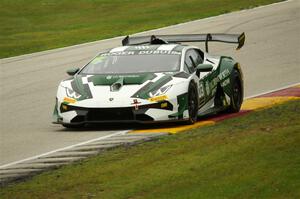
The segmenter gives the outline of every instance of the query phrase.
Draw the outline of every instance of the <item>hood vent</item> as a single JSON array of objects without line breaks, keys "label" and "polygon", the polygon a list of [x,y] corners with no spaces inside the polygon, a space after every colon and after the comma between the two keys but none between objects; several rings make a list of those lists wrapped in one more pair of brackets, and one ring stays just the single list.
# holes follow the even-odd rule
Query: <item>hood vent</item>
[{"label": "hood vent", "polygon": [[[138,74],[123,74],[105,75],[106,74],[99,75],[95,75],[88,77],[88,82],[93,82],[93,85],[96,86],[102,86],[107,85],[111,86],[116,83],[121,83],[121,86],[126,85],[134,85],[132,84],[138,85],[142,84],[147,81],[150,80],[151,80],[158,76],[153,73],[145,73],[141,74],[137,73]],[[119,80],[122,78],[122,81]]]},{"label": "hood vent", "polygon": [[121,78],[110,86],[110,90],[111,92],[115,92],[120,90],[124,83],[124,79],[122,76]]}]

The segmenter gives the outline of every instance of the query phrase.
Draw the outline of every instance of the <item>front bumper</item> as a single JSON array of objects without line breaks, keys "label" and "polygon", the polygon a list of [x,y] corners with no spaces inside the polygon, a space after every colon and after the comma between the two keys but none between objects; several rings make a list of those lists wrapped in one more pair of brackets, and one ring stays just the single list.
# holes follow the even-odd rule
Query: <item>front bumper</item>
[{"label": "front bumper", "polygon": [[[53,123],[64,124],[75,124],[100,123],[123,122],[140,122],[145,123],[157,121],[175,120],[179,119],[170,115],[174,113],[173,106],[170,102],[166,101],[161,101],[163,102],[153,103],[154,104],[141,105],[137,107],[132,106],[132,107],[106,108],[92,108],[80,107],[62,103],[56,106],[56,116],[54,119]],[[153,112],[155,113],[159,117],[153,117]]]}]

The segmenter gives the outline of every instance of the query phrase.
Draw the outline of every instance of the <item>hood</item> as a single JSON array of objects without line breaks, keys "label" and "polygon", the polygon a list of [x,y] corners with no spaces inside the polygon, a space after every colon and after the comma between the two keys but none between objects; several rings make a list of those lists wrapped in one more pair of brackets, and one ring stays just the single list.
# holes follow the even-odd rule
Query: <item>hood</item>
[{"label": "hood", "polygon": [[94,98],[98,100],[104,98],[114,97],[114,98],[122,100],[136,98],[145,99],[145,100],[158,95],[164,94],[169,89],[173,79],[174,80],[180,78],[188,78],[189,75],[185,74],[181,72],[182,73],[149,73],[139,74],[117,75],[76,75],[71,79],[66,80],[62,82],[61,87],[69,88],[81,96],[75,100],[80,101]]}]

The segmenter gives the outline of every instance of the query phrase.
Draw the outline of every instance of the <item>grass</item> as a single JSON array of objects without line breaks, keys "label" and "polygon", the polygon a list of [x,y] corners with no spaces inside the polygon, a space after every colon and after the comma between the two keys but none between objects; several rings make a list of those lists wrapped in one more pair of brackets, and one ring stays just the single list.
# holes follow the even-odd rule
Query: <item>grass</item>
[{"label": "grass", "polygon": [[203,18],[233,11],[281,1],[283,0],[187,0],[183,1],[179,0],[167,0],[165,1],[157,0],[79,0],[75,1],[71,0],[0,0],[0,58],[8,57],[61,47],[113,37],[122,35],[126,35],[142,31],[166,26],[196,19]]},{"label": "grass", "polygon": [[241,117],[226,120],[215,125],[192,130],[188,132],[165,137],[156,142],[146,143],[133,147],[116,149],[73,165],[66,166],[60,169],[44,173],[25,182],[3,187],[0,191],[1,198],[29,199],[38,198],[128,198],[132,199],[145,198],[193,198],[197,199],[206,198],[212,199],[217,198],[300,198],[300,99],[265,110],[254,112]]}]

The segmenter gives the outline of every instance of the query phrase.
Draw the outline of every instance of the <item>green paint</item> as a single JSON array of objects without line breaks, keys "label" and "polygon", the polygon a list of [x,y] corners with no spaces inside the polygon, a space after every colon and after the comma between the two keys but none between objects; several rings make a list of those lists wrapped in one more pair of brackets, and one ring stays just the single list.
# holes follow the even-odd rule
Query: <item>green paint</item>
[{"label": "green paint", "polygon": [[82,96],[78,99],[75,99],[78,101],[83,100],[89,98],[91,98],[92,97],[85,88],[82,81],[82,77],[81,75],[77,75],[73,78],[75,79],[73,80],[75,84],[74,84],[76,88],[73,88],[75,92],[79,92],[77,93],[81,95]]},{"label": "green paint", "polygon": [[152,73],[143,73],[145,74],[141,74],[123,75],[95,75],[89,78],[89,81],[94,82],[92,83],[96,86],[107,85],[111,85],[119,81],[120,81],[121,77],[123,79],[123,83],[124,85],[137,84],[141,84],[147,81],[147,80],[151,80],[156,77],[156,75]]},{"label": "green paint", "polygon": [[229,72],[226,76],[221,82],[221,84],[223,84],[225,80],[229,79],[229,84],[224,84],[225,86],[223,88],[224,92],[229,96],[233,95],[231,93],[232,91],[231,78],[227,78],[230,77],[232,72],[233,72],[234,66],[236,63],[231,57],[227,57],[223,56],[221,58],[219,70],[222,71],[226,70],[226,68]]},{"label": "green paint", "polygon": [[158,80],[145,86],[132,96],[134,97],[143,98],[141,99],[146,99],[150,98],[149,92],[150,93],[151,91],[155,91],[159,89],[167,83],[172,80],[172,79],[171,75],[165,75]]},{"label": "green paint", "polygon": [[124,77],[121,77],[118,79],[119,80],[114,83],[118,83],[122,85],[124,84]]},{"label": "green paint", "polygon": [[178,96],[177,97],[177,102],[179,106],[178,107],[178,112],[174,114],[171,114],[170,117],[177,117],[178,119],[182,119],[183,117],[183,112],[186,110],[188,110],[188,93],[183,93],[185,94],[182,94]]},{"label": "green paint", "polygon": [[76,87],[79,89],[79,94],[84,95],[85,93],[82,80],[82,76],[81,75],[77,75],[74,79]]},{"label": "green paint", "polygon": [[52,117],[52,121],[55,122],[57,122],[59,118],[58,111],[58,103],[56,98],[53,114]]}]

